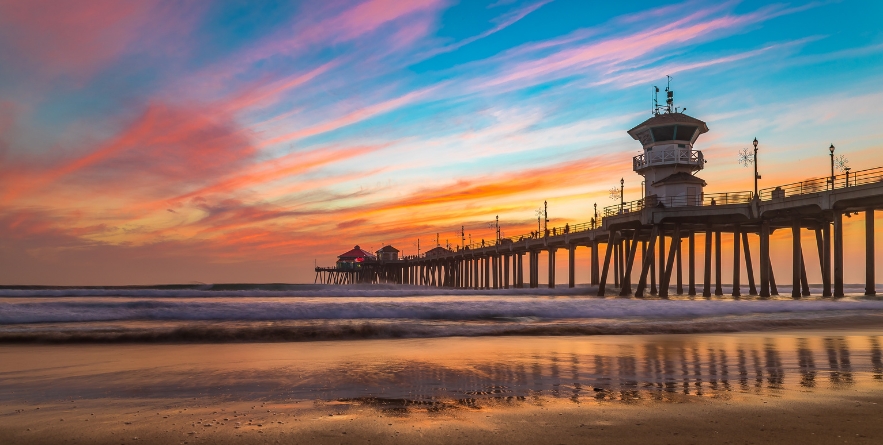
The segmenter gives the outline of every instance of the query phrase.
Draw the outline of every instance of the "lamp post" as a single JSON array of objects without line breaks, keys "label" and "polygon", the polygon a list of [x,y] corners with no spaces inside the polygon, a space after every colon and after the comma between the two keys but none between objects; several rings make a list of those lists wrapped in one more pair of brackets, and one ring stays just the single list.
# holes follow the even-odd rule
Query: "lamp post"
[{"label": "lamp post", "polygon": [[830,180],[831,188],[832,191],[835,187],[834,188],[835,183],[834,162],[834,156],[835,148],[833,144],[831,144],[829,148],[831,163],[831,176]]},{"label": "lamp post", "polygon": [[621,203],[620,214],[623,213],[624,207],[624,178],[621,178],[620,197]]},{"label": "lamp post", "polygon": [[544,219],[545,217],[544,224],[544,230],[548,231],[548,221],[549,223],[548,214],[548,206],[547,201],[544,200]]},{"label": "lamp post", "polygon": [[758,174],[758,141],[755,137],[753,141],[754,153],[753,159],[754,169],[754,194],[757,198],[758,194],[758,180],[760,177]]}]

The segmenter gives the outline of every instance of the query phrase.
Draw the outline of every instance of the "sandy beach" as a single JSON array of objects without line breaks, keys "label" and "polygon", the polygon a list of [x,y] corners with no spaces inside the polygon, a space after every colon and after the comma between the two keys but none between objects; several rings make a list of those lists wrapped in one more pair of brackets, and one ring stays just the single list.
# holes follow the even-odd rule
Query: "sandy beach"
[{"label": "sandy beach", "polygon": [[883,434],[883,367],[879,337],[873,328],[688,335],[564,337],[498,337],[251,344],[0,345],[0,443],[381,443],[878,443]]}]

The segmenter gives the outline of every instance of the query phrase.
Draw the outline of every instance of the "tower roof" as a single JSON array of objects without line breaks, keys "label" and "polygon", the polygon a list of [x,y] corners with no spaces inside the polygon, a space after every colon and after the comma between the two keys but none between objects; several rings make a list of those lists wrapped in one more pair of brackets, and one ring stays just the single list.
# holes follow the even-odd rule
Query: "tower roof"
[{"label": "tower roof", "polygon": [[360,258],[365,259],[374,259],[377,257],[371,253],[360,248],[357,244],[353,249],[339,256],[339,260],[352,260]]},{"label": "tower roof", "polygon": [[709,131],[706,123],[702,121],[682,113],[662,113],[654,116],[650,118],[628,131],[628,133],[634,139],[640,141],[645,147],[664,141],[684,141],[693,144],[698,136]]},{"label": "tower roof", "polygon": [[686,172],[677,172],[666,177],[660,180],[653,182],[652,185],[655,186],[665,184],[687,183],[700,184],[704,187],[708,184],[702,179]]}]

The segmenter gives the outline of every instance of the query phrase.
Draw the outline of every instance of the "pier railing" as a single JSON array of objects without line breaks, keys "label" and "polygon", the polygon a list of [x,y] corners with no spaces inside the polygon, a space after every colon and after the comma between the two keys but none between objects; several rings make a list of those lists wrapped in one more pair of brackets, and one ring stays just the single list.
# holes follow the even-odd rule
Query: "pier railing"
[{"label": "pier railing", "polygon": [[745,204],[750,202],[753,197],[753,193],[749,191],[741,192],[730,192],[711,194],[703,194],[691,196],[676,196],[661,198],[654,196],[628,202],[621,205],[613,205],[604,208],[603,216],[607,217],[639,211],[645,208],[654,207],[663,207],[667,208],[676,207],[710,206],[736,204]]},{"label": "pier railing", "polygon": [[701,151],[678,147],[678,148],[659,149],[650,151],[645,154],[641,154],[633,157],[633,170],[637,172],[652,166],[676,164],[684,164],[693,166],[701,170],[704,166],[705,161]]},{"label": "pier railing", "polygon": [[852,173],[848,172],[832,177],[813,178],[798,182],[762,189],[758,192],[761,200],[765,200],[782,199],[793,196],[805,195],[868,184],[883,182],[883,167],[874,168],[863,170]]},{"label": "pier railing", "polygon": [[[660,198],[654,196],[605,207],[595,222],[587,222],[564,226],[556,226],[548,228],[548,233],[540,231],[519,235],[475,242],[464,247],[469,250],[506,245],[532,239],[539,239],[601,228],[603,218],[637,212],[649,207],[674,208],[742,204],[749,204],[754,197],[752,191],[706,194],[696,196],[679,196]],[[839,189],[883,182],[883,166],[834,176],[833,186],[830,177],[815,178],[793,183],[762,189],[757,193],[760,199],[766,201],[794,196],[804,195]],[[401,259],[415,259],[424,257],[420,255]],[[464,251],[458,247],[454,247],[455,251]]]}]

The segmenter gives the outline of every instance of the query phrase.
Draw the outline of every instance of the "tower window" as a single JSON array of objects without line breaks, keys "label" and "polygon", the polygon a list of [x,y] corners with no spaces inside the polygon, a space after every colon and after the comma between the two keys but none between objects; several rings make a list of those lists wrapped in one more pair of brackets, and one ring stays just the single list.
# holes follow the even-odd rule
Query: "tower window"
[{"label": "tower window", "polygon": [[674,139],[675,131],[676,126],[672,125],[670,126],[665,126],[652,128],[653,137],[656,142],[672,140]]}]

